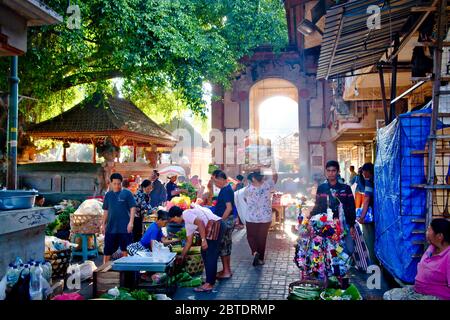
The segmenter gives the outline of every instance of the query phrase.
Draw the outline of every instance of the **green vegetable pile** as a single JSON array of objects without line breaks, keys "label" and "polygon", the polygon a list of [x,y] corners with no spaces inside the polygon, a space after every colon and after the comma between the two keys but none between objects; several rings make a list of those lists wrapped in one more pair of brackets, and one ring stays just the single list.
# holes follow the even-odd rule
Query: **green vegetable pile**
[{"label": "green vegetable pile", "polygon": [[186,240],[187,238],[186,230],[187,229],[183,228],[175,234],[178,239],[182,240]]},{"label": "green vegetable pile", "polygon": [[[201,254],[201,247],[199,246],[193,246],[189,249],[188,254],[188,255],[193,254],[191,255],[196,255]],[[172,246],[172,252],[179,254],[181,254],[183,250],[183,247],[179,245],[174,245],[176,246]]]},{"label": "green vegetable pile", "polygon": [[330,288],[325,290],[322,294],[321,297],[326,300],[360,300],[362,299],[361,295],[356,287],[352,284],[345,290],[338,289],[334,289]]},{"label": "green vegetable pile", "polygon": [[170,282],[172,283],[176,283],[181,287],[196,287],[202,285],[202,282],[201,277],[198,277],[194,278],[186,272],[182,272],[170,278]]},{"label": "green vegetable pile", "polygon": [[152,295],[151,295],[145,290],[136,290],[132,292],[131,291],[131,295],[134,299],[139,300],[152,300]]},{"label": "green vegetable pile", "polygon": [[46,226],[45,233],[48,236],[54,236],[58,230],[69,230],[70,228],[70,215],[74,213],[76,210],[73,203],[69,202],[64,202],[60,205],[61,209],[56,213],[58,215],[57,216],[55,220],[51,223]]},{"label": "green vegetable pile", "polygon": [[288,300],[319,300],[320,298],[320,294],[322,290],[319,286],[317,286],[309,284],[303,284],[305,285],[294,286],[288,297]]},{"label": "green vegetable pile", "polygon": [[184,195],[188,196],[191,200],[192,201],[196,201],[197,197],[197,191],[193,185],[189,182],[185,182],[178,184],[178,186],[180,189],[184,189],[188,192],[186,193],[182,193],[182,195]]}]

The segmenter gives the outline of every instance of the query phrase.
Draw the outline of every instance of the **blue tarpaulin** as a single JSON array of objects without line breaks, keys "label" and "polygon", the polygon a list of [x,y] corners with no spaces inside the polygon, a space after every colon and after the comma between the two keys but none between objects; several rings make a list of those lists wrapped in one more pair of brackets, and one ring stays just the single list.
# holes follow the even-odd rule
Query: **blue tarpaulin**
[{"label": "blue tarpaulin", "polygon": [[377,154],[375,164],[375,217],[376,239],[375,248],[376,254],[382,264],[393,276],[407,283],[413,283],[417,272],[418,258],[412,256],[422,254],[424,248],[415,242],[425,240],[424,234],[414,234],[412,230],[424,230],[425,224],[413,220],[426,217],[426,190],[411,186],[426,183],[424,160],[424,154],[412,153],[412,151],[425,150],[430,130],[431,110],[430,107],[421,110],[400,115],[397,119],[387,126],[379,130],[377,134]]}]

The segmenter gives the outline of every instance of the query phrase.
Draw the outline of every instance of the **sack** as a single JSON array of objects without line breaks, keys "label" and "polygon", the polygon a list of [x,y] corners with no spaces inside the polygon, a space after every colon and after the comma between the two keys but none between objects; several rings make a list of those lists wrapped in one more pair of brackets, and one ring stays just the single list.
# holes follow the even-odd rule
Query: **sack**
[{"label": "sack", "polygon": [[209,220],[206,227],[206,239],[209,240],[218,240],[218,239],[220,232],[221,222],[220,220],[214,221],[216,220]]},{"label": "sack", "polygon": [[7,280],[6,275],[5,275],[0,282],[0,300],[5,300],[6,294]]},{"label": "sack", "polygon": [[[364,219],[364,223],[370,223],[374,222],[373,211],[372,212],[372,207],[369,207]],[[359,208],[357,209],[356,210],[356,217],[358,220],[361,216],[361,215],[363,208]]]}]

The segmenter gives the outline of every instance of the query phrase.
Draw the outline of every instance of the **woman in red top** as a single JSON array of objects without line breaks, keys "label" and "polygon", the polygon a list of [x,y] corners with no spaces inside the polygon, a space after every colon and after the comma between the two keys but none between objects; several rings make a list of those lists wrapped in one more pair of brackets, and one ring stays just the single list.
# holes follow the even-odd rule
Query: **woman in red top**
[{"label": "woman in red top", "polygon": [[415,280],[414,286],[407,286],[403,288],[397,288],[389,291],[384,294],[384,300],[450,300],[450,221],[443,219],[434,219],[431,223],[427,230],[426,236],[430,245],[422,257],[418,265],[418,271]]}]

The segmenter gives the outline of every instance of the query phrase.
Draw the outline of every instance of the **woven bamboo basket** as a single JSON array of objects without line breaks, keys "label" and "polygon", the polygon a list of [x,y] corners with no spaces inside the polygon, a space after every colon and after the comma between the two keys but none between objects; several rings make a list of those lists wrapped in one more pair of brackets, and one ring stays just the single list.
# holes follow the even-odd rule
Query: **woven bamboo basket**
[{"label": "woven bamboo basket", "polygon": [[90,215],[74,214],[70,216],[70,221],[71,233],[73,234],[77,233],[82,234],[93,234],[100,233],[101,229],[102,221],[103,216],[99,215]]},{"label": "woven bamboo basket", "polygon": [[46,251],[45,254],[45,260],[49,261],[51,263],[52,267],[52,278],[63,278],[66,276],[70,261],[72,252],[70,248],[65,250],[55,251]]},{"label": "woven bamboo basket", "polygon": [[186,258],[186,262],[185,266],[186,270],[190,275],[194,275],[200,273],[202,273],[204,269],[204,265],[203,260],[201,256],[201,254],[196,254],[194,255],[187,255]]}]

